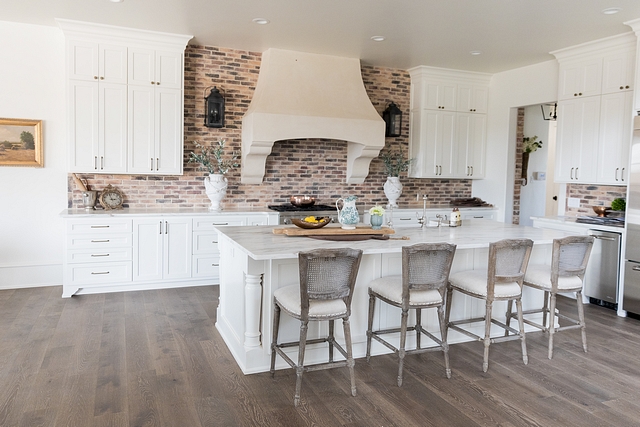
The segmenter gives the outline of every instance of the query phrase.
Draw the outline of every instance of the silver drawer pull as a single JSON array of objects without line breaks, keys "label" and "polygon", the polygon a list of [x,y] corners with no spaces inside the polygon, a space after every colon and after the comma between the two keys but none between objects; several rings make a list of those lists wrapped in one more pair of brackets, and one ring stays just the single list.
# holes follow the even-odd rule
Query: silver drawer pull
[{"label": "silver drawer pull", "polygon": [[108,254],[91,254],[91,257],[107,257],[111,255],[107,253]]},{"label": "silver drawer pull", "polygon": [[214,264],[216,263],[212,264],[212,266],[217,267],[220,265],[218,264]]},{"label": "silver drawer pull", "polygon": [[108,228],[111,226],[107,225],[94,225],[90,226],[90,228]]},{"label": "silver drawer pull", "polygon": [[217,241],[212,241],[212,243],[216,244],[219,242]]},{"label": "silver drawer pull", "polygon": [[106,243],[110,242],[109,238],[104,240],[91,240],[92,243]]},{"label": "silver drawer pull", "polygon": [[640,271],[640,266],[635,266],[631,269],[634,271]]},{"label": "silver drawer pull", "polygon": [[411,218],[399,218],[400,221],[410,221],[413,219]]},{"label": "silver drawer pull", "polygon": [[216,226],[217,225],[230,225],[227,223],[213,223],[212,225]]},{"label": "silver drawer pull", "polygon": [[105,271],[107,272],[93,272],[90,274],[95,275],[102,275],[109,274],[109,271]]},{"label": "silver drawer pull", "polygon": [[485,217],[482,216],[474,216],[473,218],[481,219]]},{"label": "silver drawer pull", "polygon": [[593,235],[594,238],[602,240],[611,241],[616,241],[616,239],[611,237],[607,237],[603,236]]}]

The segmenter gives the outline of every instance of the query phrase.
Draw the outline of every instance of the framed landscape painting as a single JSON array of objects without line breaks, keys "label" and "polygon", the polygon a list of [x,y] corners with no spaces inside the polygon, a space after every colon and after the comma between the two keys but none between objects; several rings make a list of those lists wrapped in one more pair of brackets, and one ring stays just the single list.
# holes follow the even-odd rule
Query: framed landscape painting
[{"label": "framed landscape painting", "polygon": [[14,166],[37,167],[43,167],[42,120],[14,119],[10,119],[0,118],[0,166]]}]

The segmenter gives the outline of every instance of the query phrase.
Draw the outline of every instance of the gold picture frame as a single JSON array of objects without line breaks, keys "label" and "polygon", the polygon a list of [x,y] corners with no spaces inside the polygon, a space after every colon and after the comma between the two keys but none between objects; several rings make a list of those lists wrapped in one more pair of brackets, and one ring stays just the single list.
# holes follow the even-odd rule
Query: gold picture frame
[{"label": "gold picture frame", "polygon": [[0,166],[6,166],[43,167],[43,151],[42,120],[14,119],[0,118]]}]

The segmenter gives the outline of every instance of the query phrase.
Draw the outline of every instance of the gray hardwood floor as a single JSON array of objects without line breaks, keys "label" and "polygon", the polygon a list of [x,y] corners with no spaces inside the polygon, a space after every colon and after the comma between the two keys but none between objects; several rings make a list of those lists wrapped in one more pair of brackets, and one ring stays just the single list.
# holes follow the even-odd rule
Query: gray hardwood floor
[{"label": "gray hardwood floor", "polygon": [[[582,352],[578,330],[557,334],[554,359],[547,360],[546,336],[539,332],[528,334],[529,366],[522,365],[519,341],[491,345],[489,373],[481,372],[482,343],[452,344],[450,353],[453,378],[446,379],[440,352],[406,357],[403,388],[396,387],[397,360],[393,355],[373,357],[369,365],[363,358],[356,361],[357,397],[350,397],[347,368],[304,374],[301,407],[293,408],[294,371],[278,371],[273,379],[268,373],[243,376],[214,326],[218,288],[204,287],[85,296],[62,299],[60,287],[0,291],[0,426],[111,426],[386,426],[640,426],[640,320],[616,317],[613,311],[593,305],[586,306],[589,353]],[[560,301],[561,310],[568,305],[568,300]]]}]

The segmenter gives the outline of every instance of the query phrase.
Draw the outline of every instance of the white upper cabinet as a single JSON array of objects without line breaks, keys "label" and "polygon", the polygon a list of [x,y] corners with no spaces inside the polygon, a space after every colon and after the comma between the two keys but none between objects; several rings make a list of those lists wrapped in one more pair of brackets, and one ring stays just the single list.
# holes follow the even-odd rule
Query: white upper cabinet
[{"label": "white upper cabinet", "polygon": [[57,19],[67,39],[68,114],[70,171],[88,173],[182,174],[183,136],[183,54],[190,36],[161,33]]},{"label": "white upper cabinet", "polygon": [[182,54],[179,52],[157,51],[149,49],[135,48],[129,49],[129,84],[142,85],[154,85],[169,88],[182,89],[182,71],[183,67]]},{"label": "white upper cabinet", "polygon": [[68,65],[68,78],[76,80],[96,81],[125,84],[127,83],[127,47],[122,45],[108,44],[100,44],[96,42],[92,42],[76,40],[70,40],[67,45],[68,53],[67,59]]},{"label": "white upper cabinet", "polygon": [[576,62],[572,62],[560,65],[559,88],[559,100],[575,98],[577,97],[599,95],[601,92],[602,70],[602,58],[593,58],[587,60]]},{"label": "white upper cabinet", "polygon": [[488,87],[483,85],[458,84],[457,89],[458,96],[457,99],[457,111],[467,113],[480,113],[487,114],[488,97]]},{"label": "white upper cabinet", "polygon": [[625,185],[628,173],[628,156],[631,137],[634,69],[636,38],[631,32],[552,53],[558,58],[560,70],[555,180],[558,182]]},{"label": "white upper cabinet", "polygon": [[411,78],[410,145],[410,157],[415,159],[409,170],[409,176],[417,178],[437,178],[480,179],[484,177],[486,142],[486,116],[490,75],[484,74],[441,69],[430,67],[417,67],[410,70]]},{"label": "white upper cabinet", "polygon": [[623,51],[604,56],[603,63],[602,94],[614,93],[622,91],[628,91],[633,90],[633,86],[635,65],[635,55],[633,49]]}]

